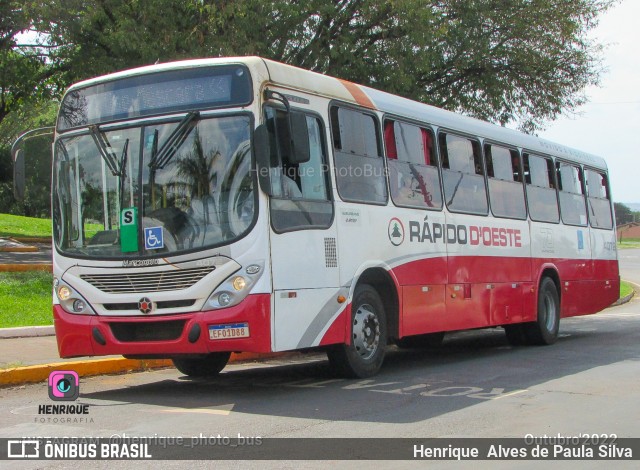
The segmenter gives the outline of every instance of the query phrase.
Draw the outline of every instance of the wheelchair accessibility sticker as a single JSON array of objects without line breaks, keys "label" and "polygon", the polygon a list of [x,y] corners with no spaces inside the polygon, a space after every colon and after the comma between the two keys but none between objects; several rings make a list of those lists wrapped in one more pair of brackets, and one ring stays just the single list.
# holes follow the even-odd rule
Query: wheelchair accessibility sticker
[{"label": "wheelchair accessibility sticker", "polygon": [[145,248],[149,250],[158,249],[164,248],[163,231],[162,227],[150,227],[148,228],[144,228],[144,232]]}]

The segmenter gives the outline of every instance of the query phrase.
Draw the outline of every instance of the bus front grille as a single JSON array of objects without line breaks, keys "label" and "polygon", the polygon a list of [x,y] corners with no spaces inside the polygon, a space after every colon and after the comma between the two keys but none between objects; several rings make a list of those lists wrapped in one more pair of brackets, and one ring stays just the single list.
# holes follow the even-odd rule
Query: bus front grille
[{"label": "bus front grille", "polygon": [[198,267],[200,268],[182,269],[167,271],[140,272],[136,273],[98,274],[86,274],[80,275],[80,278],[102,291],[106,293],[142,293],[168,291],[186,289],[192,286],[213,271],[214,267]]},{"label": "bus front grille", "polygon": [[178,339],[183,332],[185,320],[173,320],[171,321],[145,322],[136,323],[132,322],[113,322],[109,323],[110,328],[115,338],[121,342],[167,341]]}]

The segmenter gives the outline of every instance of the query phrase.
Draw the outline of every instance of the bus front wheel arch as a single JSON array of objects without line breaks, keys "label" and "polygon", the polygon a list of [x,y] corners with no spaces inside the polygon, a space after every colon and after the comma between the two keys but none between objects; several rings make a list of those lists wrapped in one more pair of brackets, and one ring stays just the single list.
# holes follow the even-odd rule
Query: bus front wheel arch
[{"label": "bus front wheel arch", "polygon": [[387,321],[384,305],[377,290],[369,284],[359,284],[355,291],[351,308],[351,336],[349,344],[340,344],[332,346],[326,351],[331,367],[338,375],[353,378],[366,378],[375,375],[379,370],[384,359],[388,335]]}]

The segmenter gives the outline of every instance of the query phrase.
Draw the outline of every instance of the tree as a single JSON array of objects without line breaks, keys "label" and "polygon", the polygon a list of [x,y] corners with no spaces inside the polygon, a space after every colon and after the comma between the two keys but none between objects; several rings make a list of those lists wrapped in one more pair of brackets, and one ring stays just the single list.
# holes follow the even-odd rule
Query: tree
[{"label": "tree", "polygon": [[[26,45],[18,43],[17,38],[18,34],[29,29],[31,21],[19,2],[4,0],[0,1],[0,125],[12,113],[22,112],[29,115],[27,109],[33,106],[38,107],[58,93],[58,88],[53,78],[59,70],[47,64],[47,56],[42,50],[42,44]],[[0,139],[4,140],[5,135],[0,134]],[[22,132],[28,129],[21,129],[17,134]]]},{"label": "tree", "polygon": [[159,0],[152,2],[137,0],[46,0],[21,3],[36,29],[48,36],[49,65],[58,68],[57,77],[64,83],[128,67],[190,57],[255,54],[371,86],[501,124],[516,123],[525,131],[535,131],[562,113],[572,111],[586,100],[583,90],[586,86],[599,83],[601,46],[588,38],[588,32],[597,24],[598,16],[617,0],[338,0],[257,0],[215,2],[199,0]]},{"label": "tree", "polygon": [[634,213],[629,207],[622,203],[615,202],[614,205],[615,216],[615,220],[616,226],[618,226],[635,221]]}]

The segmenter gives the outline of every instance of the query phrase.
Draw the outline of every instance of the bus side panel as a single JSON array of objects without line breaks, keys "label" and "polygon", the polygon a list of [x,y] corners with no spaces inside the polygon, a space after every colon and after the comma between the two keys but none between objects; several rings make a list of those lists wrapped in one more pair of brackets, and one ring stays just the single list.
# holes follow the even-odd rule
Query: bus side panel
[{"label": "bus side panel", "polygon": [[448,318],[446,314],[445,303],[445,285],[413,285],[402,287],[403,310],[401,320],[401,328],[400,335],[401,337],[426,333],[442,331],[448,329]]},{"label": "bus side panel", "polygon": [[495,325],[501,325],[513,323],[517,323],[525,321],[524,308],[526,295],[530,289],[531,283],[515,282],[511,283],[504,283],[492,285],[491,288],[490,324]]},{"label": "bus side panel", "polygon": [[447,318],[445,314],[445,307],[444,294],[447,281],[447,261],[445,256],[435,253],[435,257],[410,262],[394,267],[393,273],[401,287],[402,308],[400,318],[400,327],[399,336],[401,337],[446,330],[447,324]]},{"label": "bus side panel", "polygon": [[451,284],[447,286],[445,294],[447,325],[446,330],[449,331],[483,327],[489,326],[489,308],[491,296],[491,291],[487,289],[485,284]]},{"label": "bus side panel", "polygon": [[[273,299],[274,309],[274,342],[274,351],[294,350],[318,346],[333,325],[337,331],[345,321],[341,315],[347,306],[337,300],[341,296],[346,297],[349,289],[325,288],[323,289],[306,289],[275,291]],[[334,331],[330,334],[339,336],[339,332]]]}]

